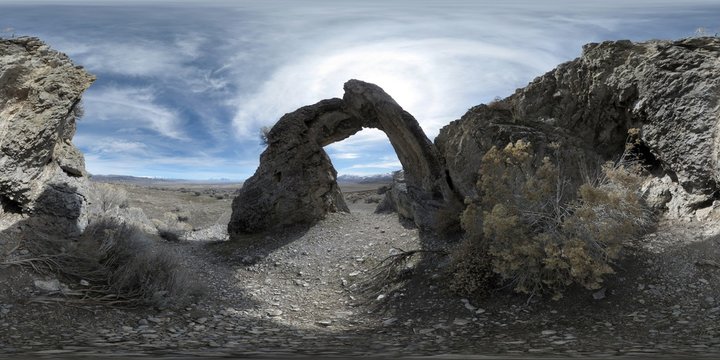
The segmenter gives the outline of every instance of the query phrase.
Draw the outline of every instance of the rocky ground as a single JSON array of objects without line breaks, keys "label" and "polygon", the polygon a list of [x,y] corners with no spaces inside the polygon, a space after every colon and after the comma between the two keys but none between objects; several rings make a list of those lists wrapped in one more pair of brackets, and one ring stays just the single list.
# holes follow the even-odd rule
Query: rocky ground
[{"label": "rocky ground", "polygon": [[[402,225],[394,214],[374,214],[375,189],[353,187],[346,197],[353,213],[332,214],[312,228],[261,238],[249,237],[242,243],[196,241],[162,242],[167,251],[178,251],[206,291],[194,304],[176,308],[126,308],[32,301],[42,294],[32,281],[43,278],[25,267],[11,266],[0,269],[0,355],[9,356],[147,355],[176,357],[205,356],[378,356],[409,357],[440,356],[492,357],[641,355],[650,356],[717,356],[720,352],[720,238],[714,230],[693,224],[661,223],[657,231],[632,245],[603,290],[595,292],[572,288],[561,301],[515,295],[504,288],[481,299],[465,299],[447,291],[446,257],[431,253],[407,263],[391,286],[365,286],[373,283],[373,270],[383,259],[400,251],[433,247],[434,239]],[[142,206],[150,217],[178,208],[189,213],[188,220],[196,230],[213,225],[228,214],[233,191],[226,189],[151,188],[127,186],[132,206]],[[18,259],[28,255],[22,247],[6,249],[5,259]]]}]

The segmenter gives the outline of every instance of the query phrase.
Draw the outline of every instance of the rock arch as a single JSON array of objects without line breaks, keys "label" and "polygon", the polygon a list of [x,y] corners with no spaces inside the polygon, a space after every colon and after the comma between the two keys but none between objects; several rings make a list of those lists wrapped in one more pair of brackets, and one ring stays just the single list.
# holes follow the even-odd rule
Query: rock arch
[{"label": "rock arch", "polygon": [[267,135],[268,146],[261,156],[259,166],[254,175],[246,181],[232,205],[232,218],[227,228],[232,238],[240,234],[261,232],[275,228],[301,224],[311,224],[324,217],[328,212],[349,211],[336,182],[337,173],[323,147],[346,138],[367,127],[376,128],[386,133],[404,169],[409,196],[412,202],[415,221],[421,228],[435,229],[441,221],[437,218],[440,210],[459,203],[438,151],[425,134],[414,117],[404,110],[386,93],[378,86],[357,80],[350,80],[344,86],[345,93],[342,99],[334,98],[301,108],[282,117]]}]

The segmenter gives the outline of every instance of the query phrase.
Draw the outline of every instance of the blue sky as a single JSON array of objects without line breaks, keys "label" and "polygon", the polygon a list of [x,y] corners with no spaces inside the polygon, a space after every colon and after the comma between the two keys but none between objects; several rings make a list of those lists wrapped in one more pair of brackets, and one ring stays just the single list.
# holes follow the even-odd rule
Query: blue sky
[{"label": "blue sky", "polygon": [[[77,1],[0,0],[0,36],[29,35],[40,37],[56,49],[64,52],[99,78],[84,96],[85,116],[81,121],[74,142],[84,152],[88,170],[94,174],[115,174],[192,179],[245,179],[255,171],[262,148],[258,136],[261,126],[271,126],[282,114],[329,97],[342,97],[342,84],[351,77],[379,84],[417,119],[432,140],[443,125],[461,116],[470,107],[508,94],[559,64],[579,56],[583,43],[617,39],[676,39],[693,35],[701,26],[711,33],[720,32],[720,2],[715,0],[651,1],[433,0],[397,1],[388,0],[118,1]],[[340,174],[378,174],[401,168],[385,135],[376,130],[365,130],[347,140],[325,147]]]}]

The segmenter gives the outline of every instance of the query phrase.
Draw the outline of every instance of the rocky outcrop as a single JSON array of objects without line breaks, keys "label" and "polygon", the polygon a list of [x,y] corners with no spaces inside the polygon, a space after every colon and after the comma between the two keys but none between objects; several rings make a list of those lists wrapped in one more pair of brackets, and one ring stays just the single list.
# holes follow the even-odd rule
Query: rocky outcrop
[{"label": "rocky outcrop", "polygon": [[37,38],[0,39],[0,148],[2,152],[0,159],[0,202],[4,211],[12,211],[33,214],[41,214],[65,219],[80,229],[87,223],[88,187],[83,156],[71,142],[76,130],[76,118],[81,95],[94,81],[94,77],[72,63],[66,55],[52,50]]},{"label": "rocky outcrop", "polygon": [[[680,185],[696,205],[708,202],[717,194],[720,166],[718,160],[720,145],[717,140],[720,111],[720,38],[694,38],[675,41],[653,41],[642,43],[623,41],[595,43],[584,46],[582,56],[560,66],[535,80],[506,99],[473,108],[459,120],[443,128],[435,142],[445,160],[452,181],[463,196],[475,197],[474,189],[481,156],[493,145],[503,146],[509,142],[522,138],[529,139],[536,147],[536,152],[552,152],[546,144],[557,141],[563,145],[566,169],[571,172],[581,163],[590,166],[604,160],[616,160],[623,153],[630,128],[640,128],[641,152],[647,164]],[[669,202],[670,191],[658,191],[659,199]]]},{"label": "rocky outcrop", "polygon": [[446,204],[458,201],[446,177],[441,158],[414,118],[400,107],[393,99],[377,86],[352,79],[344,85],[345,93],[343,99],[324,100],[314,105],[304,107],[283,116],[267,135],[268,146],[261,156],[260,165],[255,174],[245,182],[239,194],[233,202],[233,213],[228,228],[231,237],[244,233],[258,232],[274,228],[300,224],[310,224],[322,218],[329,212],[349,211],[336,182],[337,174],[323,147],[351,136],[365,127],[373,127],[385,131],[405,170],[406,185],[413,202],[413,218],[418,225],[425,228],[434,228],[437,220],[434,216]]},{"label": "rocky outcrop", "polygon": [[413,220],[415,215],[414,214],[412,202],[408,194],[407,185],[405,181],[404,171],[398,171],[393,174],[392,184],[389,189],[384,193],[384,197],[375,209],[375,213],[389,213],[396,212],[401,220]]},{"label": "rocky outcrop", "polygon": [[[629,129],[639,129],[635,152],[659,178],[642,188],[655,209],[670,209],[674,214],[711,205],[720,192],[720,144],[717,140],[720,105],[720,38],[694,38],[675,41],[653,41],[642,43],[622,41],[587,44],[578,59],[562,64],[505,99],[471,108],[464,116],[443,128],[432,147],[413,117],[404,111],[377,86],[353,80],[345,84],[345,98],[326,100],[284,116],[268,135],[268,149],[263,153],[258,171],[246,184],[233,204],[233,215],[229,228],[230,235],[260,231],[276,226],[313,222],[332,211],[345,211],[346,207],[335,181],[336,173],[322,147],[350,136],[364,127],[375,127],[386,132],[405,170],[405,183],[398,183],[397,195],[407,194],[403,212],[422,227],[438,229],[438,218],[454,219],[460,199],[477,199],[476,187],[482,156],[493,146],[503,147],[520,139],[530,141],[539,160],[548,155],[559,164],[563,177],[576,184],[606,161],[619,159],[625,151]],[[390,197],[384,208],[398,207]]]}]

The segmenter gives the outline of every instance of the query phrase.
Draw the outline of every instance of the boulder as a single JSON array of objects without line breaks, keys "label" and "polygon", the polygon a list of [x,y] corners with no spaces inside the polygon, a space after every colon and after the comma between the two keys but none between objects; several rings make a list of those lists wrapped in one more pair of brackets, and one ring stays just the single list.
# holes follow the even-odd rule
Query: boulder
[{"label": "boulder", "polygon": [[74,65],[66,55],[53,50],[36,38],[23,37],[12,39],[0,39],[0,148],[2,152],[0,159],[0,203],[4,210],[29,214],[40,214],[67,220],[71,227],[82,229],[87,222],[88,184],[82,153],[70,143],[75,133],[81,95],[94,81],[94,77],[78,66]]},{"label": "boulder", "polygon": [[411,200],[408,194],[408,190],[403,171],[398,171],[393,174],[393,181],[389,189],[385,193],[383,200],[378,205],[375,210],[376,213],[385,213],[396,212],[401,220],[405,220],[414,221],[414,212]]}]

